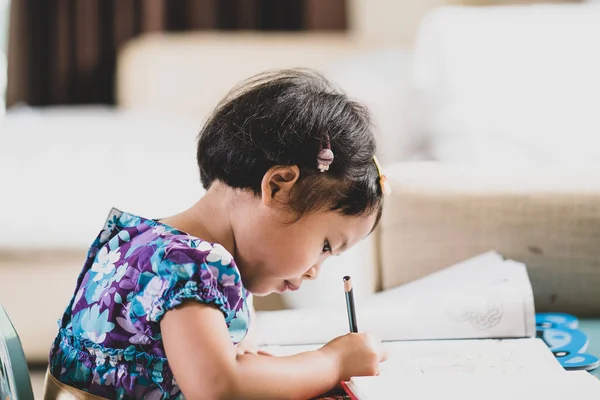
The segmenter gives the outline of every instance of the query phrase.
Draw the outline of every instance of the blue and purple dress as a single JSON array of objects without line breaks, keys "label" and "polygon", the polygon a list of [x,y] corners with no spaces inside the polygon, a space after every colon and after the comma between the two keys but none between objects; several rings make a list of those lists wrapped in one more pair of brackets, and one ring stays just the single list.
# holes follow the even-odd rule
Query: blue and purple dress
[{"label": "blue and purple dress", "polygon": [[230,253],[220,245],[204,241],[156,221],[112,209],[104,227],[90,248],[73,297],[59,324],[60,329],[50,352],[50,373],[61,382],[96,395],[113,399],[160,399],[183,398],[169,365],[161,339],[160,321],[166,312],[188,300],[215,306],[222,311],[233,344],[240,342],[246,335],[250,321],[248,293],[242,284],[239,271]]}]

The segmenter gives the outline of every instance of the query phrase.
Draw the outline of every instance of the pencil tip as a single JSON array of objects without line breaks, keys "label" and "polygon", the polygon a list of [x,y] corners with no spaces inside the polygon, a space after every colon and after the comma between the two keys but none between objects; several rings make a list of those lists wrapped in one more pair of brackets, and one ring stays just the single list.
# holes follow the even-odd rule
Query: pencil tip
[{"label": "pencil tip", "polygon": [[350,292],[352,289],[352,284],[350,276],[345,276],[344,279],[344,289],[346,292]]}]

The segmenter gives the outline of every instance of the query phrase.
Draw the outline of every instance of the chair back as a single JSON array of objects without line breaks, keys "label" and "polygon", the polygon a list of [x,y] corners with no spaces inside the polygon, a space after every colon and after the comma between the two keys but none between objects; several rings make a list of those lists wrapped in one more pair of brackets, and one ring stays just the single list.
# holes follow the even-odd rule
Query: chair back
[{"label": "chair back", "polygon": [[34,400],[29,372],[21,343],[16,331],[2,305],[0,303],[0,400]]}]

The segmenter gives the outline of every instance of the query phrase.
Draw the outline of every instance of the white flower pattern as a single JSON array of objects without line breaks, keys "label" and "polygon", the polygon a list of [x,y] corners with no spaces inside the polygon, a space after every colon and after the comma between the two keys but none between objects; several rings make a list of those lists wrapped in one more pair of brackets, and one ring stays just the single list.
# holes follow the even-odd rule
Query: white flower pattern
[{"label": "white flower pattern", "polygon": [[152,229],[152,233],[156,234],[158,236],[163,235],[167,230],[164,225],[159,225]]},{"label": "white flower pattern", "polygon": [[210,251],[214,248],[213,247],[209,242],[201,241],[196,248],[198,250],[204,252]]},{"label": "white flower pattern", "polygon": [[235,283],[236,278],[236,274],[226,275],[228,274],[223,274],[220,280],[220,282],[223,286],[227,287],[230,286],[234,286],[236,282]]},{"label": "white flower pattern", "polygon": [[232,256],[222,245],[218,244],[214,244],[210,252],[206,257],[206,261],[215,263],[220,261],[222,266],[230,265],[232,261]]},{"label": "white flower pattern", "polygon": [[165,292],[169,285],[169,281],[164,280],[157,276],[154,276],[146,286],[141,296],[138,296],[138,301],[148,313],[148,318],[152,320],[156,317],[156,314],[161,310],[157,310],[157,304],[159,304],[164,292]]},{"label": "white flower pattern", "polygon": [[96,282],[100,281],[104,276],[105,274],[109,274],[113,271],[115,267],[115,263],[119,260],[121,255],[118,251],[114,250],[108,251],[106,247],[102,247],[99,252],[97,256],[97,261],[91,266],[91,271],[96,272],[96,276],[92,279]]}]

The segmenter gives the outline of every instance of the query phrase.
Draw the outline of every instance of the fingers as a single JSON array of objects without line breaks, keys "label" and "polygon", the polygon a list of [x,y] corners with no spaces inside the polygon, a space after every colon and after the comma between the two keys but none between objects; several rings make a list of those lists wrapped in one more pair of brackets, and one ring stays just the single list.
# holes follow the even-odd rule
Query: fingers
[{"label": "fingers", "polygon": [[381,362],[383,362],[387,360],[389,356],[389,350],[384,348],[381,353],[380,363]]},{"label": "fingers", "polygon": [[255,347],[239,346],[240,347],[236,347],[236,352],[238,356],[240,356],[246,354],[252,354],[256,355],[258,351],[259,350]]},{"label": "fingers", "polygon": [[240,347],[236,347],[236,352],[237,356],[241,356],[247,354],[249,354],[267,356],[273,357],[273,354],[270,353],[266,351],[258,349],[259,348],[252,346],[253,347],[242,346],[238,346]]},{"label": "fingers", "polygon": [[373,349],[376,349],[379,356],[379,362],[383,362],[387,360],[389,355],[389,350],[383,346],[383,344],[380,336],[376,334],[370,332],[366,333],[366,334]]},{"label": "fingers", "polygon": [[371,343],[377,345],[377,346],[381,346],[382,341],[380,336],[374,333],[369,332],[367,333],[366,333]]}]

